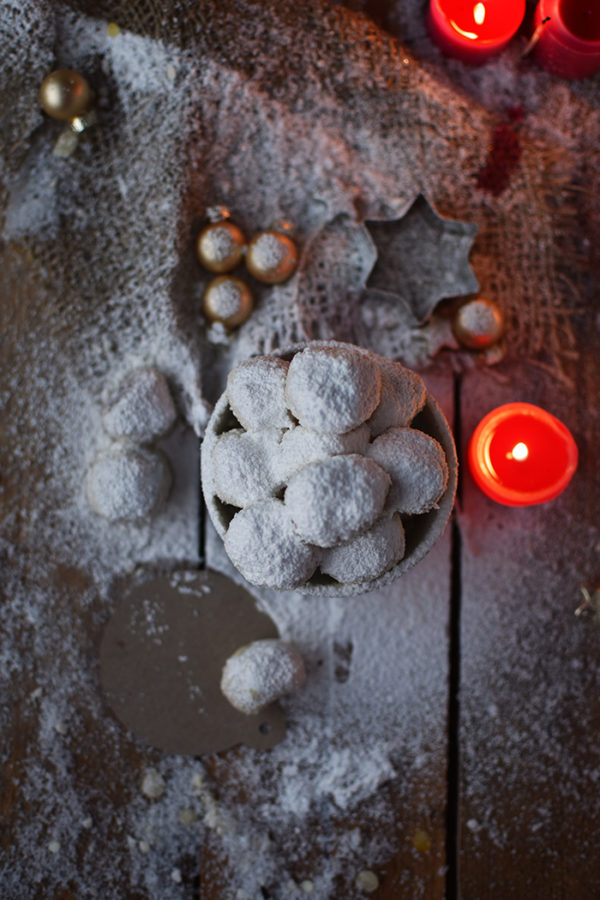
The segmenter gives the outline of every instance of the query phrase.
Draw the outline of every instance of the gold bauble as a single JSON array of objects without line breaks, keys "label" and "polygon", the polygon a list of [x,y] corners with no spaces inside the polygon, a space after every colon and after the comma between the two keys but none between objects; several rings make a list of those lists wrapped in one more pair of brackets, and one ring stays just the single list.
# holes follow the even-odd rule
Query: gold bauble
[{"label": "gold bauble", "polygon": [[204,227],[198,236],[196,244],[197,255],[201,264],[210,271],[217,273],[225,273],[231,271],[241,262],[246,242],[243,234],[237,226],[228,220],[211,223]]},{"label": "gold bauble", "polygon": [[85,114],[90,108],[93,99],[91,89],[85,78],[75,71],[69,70],[56,70],[44,78],[39,93],[40,102],[47,114],[56,119],[63,121],[69,121]]},{"label": "gold bauble", "polygon": [[487,299],[479,298],[465,302],[455,313],[452,324],[454,335],[461,344],[470,349],[482,350],[489,347],[500,339],[504,331],[504,318],[496,303]]},{"label": "gold bauble", "polygon": [[268,230],[260,233],[253,238],[249,244],[246,253],[246,265],[250,274],[263,283],[272,284],[281,283],[291,276],[298,264],[298,252],[295,244],[287,234],[274,230]]},{"label": "gold bauble", "polygon": [[212,322],[221,322],[228,330],[239,326],[249,318],[253,309],[253,302],[250,290],[244,282],[233,276],[224,275],[214,278],[208,285],[203,295],[202,308],[205,316]]}]

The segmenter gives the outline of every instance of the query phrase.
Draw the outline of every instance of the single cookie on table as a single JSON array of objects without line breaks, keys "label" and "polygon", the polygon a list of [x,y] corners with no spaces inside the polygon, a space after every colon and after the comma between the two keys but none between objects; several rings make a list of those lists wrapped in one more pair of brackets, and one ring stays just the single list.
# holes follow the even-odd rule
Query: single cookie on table
[{"label": "single cookie on table", "polygon": [[336,455],[349,454],[364,454],[369,443],[370,433],[368,426],[364,424],[344,434],[332,434],[315,432],[299,425],[285,432],[281,441],[276,466],[280,478],[284,482],[307,464]]},{"label": "single cookie on table", "polygon": [[222,672],[221,685],[222,693],[235,708],[248,715],[255,714],[281,697],[299,689],[305,680],[306,674],[303,660],[297,649],[291,644],[279,639],[264,639],[255,641],[237,650],[226,662]]},{"label": "single cookie on table", "polygon": [[157,511],[168,495],[171,483],[170,470],[165,458],[160,453],[140,448],[118,447],[103,453],[98,456],[89,470],[86,481],[87,494],[90,505],[95,512],[112,522],[134,522],[148,517]]},{"label": "single cookie on table", "polygon": [[272,461],[276,458],[282,431],[271,429],[258,432],[246,432],[241,429],[235,429],[225,433],[219,437],[213,450],[214,476],[214,485],[217,496],[224,502],[239,507],[246,507],[257,501],[274,496],[283,482],[274,474]]},{"label": "single cookie on table", "polygon": [[284,502],[295,528],[302,539],[319,547],[329,547],[349,539],[372,524],[382,512],[391,483],[388,473],[374,461],[357,454],[333,456],[307,465],[291,478],[285,493]]},{"label": "single cookie on table", "polygon": [[139,443],[148,443],[166,434],[172,428],[177,416],[175,406],[165,378],[157,369],[147,366],[134,369],[122,380],[115,391],[109,398],[103,413],[103,425],[108,434],[115,438],[120,438]]},{"label": "single cookie on table", "polygon": [[399,363],[379,357],[378,363],[382,378],[380,402],[368,421],[371,431],[371,437],[374,438],[393,427],[404,427],[409,425],[417,414],[425,405],[427,394],[426,386],[422,378],[415,372],[406,368]]},{"label": "single cookie on table", "polygon": [[381,390],[381,375],[374,357],[349,346],[308,347],[294,356],[290,363],[285,388],[287,405],[300,424],[313,431],[338,434],[350,431],[366,421],[371,415],[379,403]]},{"label": "single cookie on table", "polygon": [[231,409],[242,426],[249,431],[271,428],[290,428],[294,421],[286,405],[284,392],[289,363],[283,359],[264,357],[252,358],[240,364],[228,374],[226,393]]},{"label": "single cookie on table", "polygon": [[368,449],[368,456],[379,464],[391,477],[392,485],[387,498],[386,509],[400,513],[413,514],[422,514],[435,507],[445,491],[448,482],[449,472],[446,457],[442,446],[432,437],[416,429],[408,428],[392,428],[374,440]]},{"label": "single cookie on table", "polygon": [[405,535],[403,526],[399,515],[381,517],[370,528],[349,541],[324,551],[320,563],[321,571],[342,583],[358,583],[367,582],[379,577],[401,560],[405,551]]},{"label": "single cookie on table", "polygon": [[240,511],[233,517],[224,539],[226,552],[233,563],[247,580],[254,585],[278,589],[291,589],[304,583],[313,575],[318,563],[317,549],[299,538],[284,503],[276,498],[260,501]]}]

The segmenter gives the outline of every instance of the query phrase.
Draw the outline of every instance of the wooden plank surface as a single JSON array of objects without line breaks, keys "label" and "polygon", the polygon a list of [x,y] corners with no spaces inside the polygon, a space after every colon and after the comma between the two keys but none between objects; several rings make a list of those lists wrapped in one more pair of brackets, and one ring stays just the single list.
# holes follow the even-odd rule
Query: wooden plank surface
[{"label": "wooden plank surface", "polygon": [[462,424],[465,441],[483,414],[499,404],[519,400],[539,404],[563,420],[572,431],[581,452],[579,470],[563,495],[550,503],[528,508],[506,508],[486,498],[466,475],[459,521],[462,539],[460,738],[461,778],[460,885],[464,898],[526,897],[591,898],[600,893],[600,866],[594,845],[600,823],[598,726],[600,722],[600,631],[591,609],[579,617],[573,614],[581,601],[580,585],[595,586],[600,578],[600,518],[598,514],[599,480],[594,448],[600,437],[598,406],[600,375],[597,349],[586,339],[583,322],[574,388],[561,387],[534,367],[514,364],[486,376],[466,376],[462,389]]},{"label": "wooden plank surface", "polygon": [[[132,47],[143,56],[146,38],[169,34],[173,53],[182,47],[229,75],[236,117],[223,145],[211,138],[224,126],[217,101],[181,94],[181,105],[196,122],[183,154],[148,142],[148,123],[167,104],[163,82],[135,95],[143,116],[116,104],[115,71],[92,70],[104,121],[72,163],[47,173],[32,163],[52,159],[53,123],[39,123],[10,148],[12,205],[32,185],[49,220],[43,230],[13,232],[2,249],[3,416],[2,421],[2,586],[3,672],[1,810],[3,823],[1,888],[11,899],[91,897],[229,900],[312,896],[319,900],[359,898],[354,879],[363,868],[376,872],[381,886],[371,895],[380,898],[437,898],[456,895],[447,816],[448,632],[460,550],[460,716],[454,762],[460,762],[458,891],[464,899],[544,896],[575,900],[600,895],[598,858],[598,626],[589,610],[575,618],[581,583],[598,584],[598,384],[597,323],[592,275],[582,287],[573,248],[598,263],[597,133],[540,132],[539,116],[524,145],[526,165],[508,199],[481,198],[472,185],[494,116],[483,108],[477,78],[431,51],[423,32],[422,4],[353,3],[411,42],[417,55],[405,72],[399,45],[364,21],[329,12],[313,1],[304,10],[282,3],[277,22],[257,4],[246,4],[244,42],[223,3],[206,4],[206,30],[182,16],[165,19],[159,2],[142,28],[138,8],[101,3],[93,10],[132,28]],[[299,135],[303,129],[300,73],[323,53],[326,151],[339,151],[349,171],[320,185],[332,210],[358,213],[361,189],[375,209],[373,148],[403,131],[402,155],[392,140],[384,174],[389,188],[424,189],[446,216],[480,223],[472,261],[484,289],[499,292],[516,338],[547,367],[530,366],[510,351],[496,370],[469,369],[462,378],[460,430],[464,446],[475,424],[490,407],[514,398],[538,402],[566,420],[580,445],[581,467],[569,491],[547,508],[507,510],[482,497],[465,474],[457,532],[447,532],[428,559],[383,595],[349,601],[355,615],[364,601],[365,629],[377,629],[383,646],[397,640],[399,652],[388,672],[362,654],[366,633],[309,601],[296,633],[311,669],[307,691],[290,706],[290,744],[264,758],[241,748],[201,760],[169,756],[148,748],[123,729],[103,703],[98,677],[98,645],[127,573],[136,565],[167,567],[197,563],[197,477],[190,430],[172,450],[177,479],[172,517],[127,544],[83,516],[73,503],[97,436],[102,393],[123,362],[130,324],[151,323],[173,303],[183,331],[197,327],[190,303],[198,277],[189,240],[194,218],[227,179],[249,225],[277,208],[272,191],[286,192],[287,165],[276,166],[277,184],[258,194],[235,153],[269,109],[268,99],[294,106]],[[552,111],[597,119],[598,81],[568,88],[518,64],[517,55],[502,102],[525,101],[544,83]],[[104,221],[127,187],[125,159],[151,169],[165,153],[151,199],[130,184],[124,219],[99,232],[89,208]],[[20,103],[36,104],[35,64],[52,66],[54,45],[64,65],[82,50],[65,40],[66,21],[47,17],[47,56],[30,62]],[[454,371],[466,365],[446,350],[430,378],[432,390],[452,413]],[[279,828],[286,779],[298,792],[320,783],[311,807]],[[390,725],[370,719],[369,691],[389,693]],[[314,756],[295,757],[294,738],[307,726],[315,730]],[[313,759],[341,769],[341,779],[328,794]],[[571,385],[559,379],[555,350],[579,353],[570,364]],[[154,201],[173,204],[168,241],[161,218],[147,218]],[[519,242],[523,241],[544,280],[527,284],[527,262]],[[173,160],[190,168],[184,192],[173,186]],[[550,341],[524,339],[529,312]],[[161,774],[156,797],[141,790],[149,769]],[[574,281],[579,285],[579,318],[569,344]],[[263,50],[261,33],[277,38],[277,26],[294,36]],[[72,194],[87,198],[75,218],[63,215]],[[479,140],[462,147],[460,131],[475,122]],[[275,619],[286,622],[277,598],[261,597]],[[452,112],[443,130],[431,125],[445,104]],[[139,253],[145,242],[156,248],[150,269]],[[487,75],[497,85],[508,70],[492,66]],[[184,545],[178,543],[181,523],[191,522]],[[73,23],[87,4],[73,2]],[[512,271],[519,295],[501,272]],[[259,138],[251,160],[262,161]],[[452,178],[441,169],[453,157]],[[137,287],[152,284],[149,300]],[[108,271],[119,292],[105,286]],[[364,772],[355,768],[364,747]],[[349,709],[345,696],[362,700]],[[248,102],[251,117],[238,118]]]}]

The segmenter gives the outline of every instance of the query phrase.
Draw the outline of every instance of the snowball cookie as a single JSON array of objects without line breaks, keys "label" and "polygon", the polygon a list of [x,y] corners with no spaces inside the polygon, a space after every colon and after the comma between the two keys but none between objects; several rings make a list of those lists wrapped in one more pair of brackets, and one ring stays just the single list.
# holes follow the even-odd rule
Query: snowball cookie
[{"label": "snowball cookie", "polygon": [[287,408],[284,396],[284,390],[289,364],[286,360],[262,356],[249,359],[236,367],[228,375],[226,392],[232,411],[242,426],[249,431],[267,428],[288,428],[292,426],[293,420]]},{"label": "snowball cookie", "polygon": [[333,456],[307,465],[291,478],[285,493],[284,502],[296,529],[302,539],[320,547],[329,547],[349,539],[369,526],[382,512],[391,483],[389,475],[375,462],[357,454]]},{"label": "snowball cookie", "polygon": [[316,432],[343,433],[352,430],[367,420],[379,403],[381,387],[381,376],[374,358],[351,347],[308,347],[294,356],[290,363],[285,388],[285,393],[288,407],[303,426]]},{"label": "snowball cookie", "polygon": [[315,571],[318,560],[316,548],[301,541],[293,526],[287,510],[282,501],[274,499],[258,502],[238,512],[233,518],[224,539],[225,549],[232,562],[251,584],[278,589],[290,589],[305,583]]},{"label": "snowball cookie", "polygon": [[262,639],[240,648],[227,660],[223,669],[221,681],[221,690],[232,705],[241,712],[247,714],[254,714],[279,698],[300,688],[305,679],[305,668],[301,655],[294,646],[279,639]]},{"label": "snowball cookie", "polygon": [[426,512],[435,506],[446,489],[449,475],[448,467],[443,448],[436,440],[423,432],[410,428],[393,428],[378,437],[368,448],[368,455],[389,473],[392,479],[392,486],[388,496],[386,508],[400,513],[419,514]]},{"label": "snowball cookie", "polygon": [[123,438],[140,443],[148,443],[165,434],[174,423],[177,415],[171,395],[164,376],[153,367],[140,367],[130,372],[121,382],[116,390],[109,399],[103,414],[104,427],[108,434],[116,438]]},{"label": "snowball cookie", "polygon": [[301,426],[297,426],[284,433],[279,450],[279,454],[276,465],[281,479],[285,482],[305,465],[331,456],[345,454],[365,454],[370,437],[368,425],[364,424],[344,434],[330,434],[315,432]]},{"label": "snowball cookie", "polygon": [[366,531],[347,542],[324,551],[320,564],[321,571],[342,583],[358,583],[371,581],[383,574],[391,568],[403,557],[405,550],[405,537],[404,530],[399,514],[391,517],[383,517]]},{"label": "snowball cookie", "polygon": [[212,451],[214,487],[216,494],[223,502],[239,507],[246,507],[259,500],[274,496],[281,483],[273,473],[271,462],[274,453],[278,450],[282,431],[272,429],[259,432],[244,432],[241,428],[224,433],[218,439]]},{"label": "snowball cookie", "polygon": [[151,515],[166,498],[170,487],[171,479],[170,470],[164,457],[157,452],[141,449],[121,447],[103,453],[97,457],[88,473],[86,483],[88,500],[93,510],[110,521],[136,521]]},{"label": "snowball cookie", "polygon": [[425,405],[427,392],[423,380],[418,374],[396,362],[379,357],[379,366],[382,378],[380,402],[369,420],[372,437],[376,437],[391,427],[408,426],[416,415]]}]

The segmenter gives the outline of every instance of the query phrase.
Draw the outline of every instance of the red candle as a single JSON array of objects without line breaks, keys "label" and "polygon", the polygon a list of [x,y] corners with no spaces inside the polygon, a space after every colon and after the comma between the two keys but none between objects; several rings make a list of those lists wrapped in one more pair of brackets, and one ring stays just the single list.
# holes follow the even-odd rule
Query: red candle
[{"label": "red candle", "polygon": [[591,75],[600,70],[600,0],[540,0],[535,12],[534,21],[536,42],[532,51],[534,58],[544,67],[554,74],[566,78],[579,78]]},{"label": "red candle", "polygon": [[446,54],[458,58],[467,63],[479,64],[502,51],[519,27],[525,14],[525,0],[444,0],[430,0],[428,16],[428,26],[431,37]]},{"label": "red candle", "polygon": [[486,415],[476,428],[470,443],[468,453],[469,466],[474,479],[483,492],[495,501],[511,506],[526,506],[545,502],[556,497],[565,489],[577,468],[578,450],[571,433],[563,423],[545,410],[528,403],[511,403],[496,408]]}]

